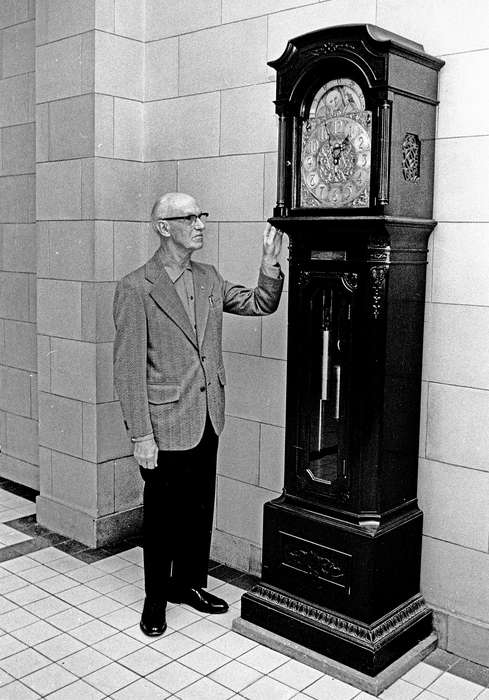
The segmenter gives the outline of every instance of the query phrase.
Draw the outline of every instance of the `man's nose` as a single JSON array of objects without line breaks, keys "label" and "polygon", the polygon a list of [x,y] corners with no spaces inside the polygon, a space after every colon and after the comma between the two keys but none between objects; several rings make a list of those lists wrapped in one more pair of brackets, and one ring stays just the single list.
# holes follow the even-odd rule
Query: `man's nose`
[{"label": "man's nose", "polygon": [[195,222],[195,228],[202,230],[205,228],[205,224],[198,216]]}]

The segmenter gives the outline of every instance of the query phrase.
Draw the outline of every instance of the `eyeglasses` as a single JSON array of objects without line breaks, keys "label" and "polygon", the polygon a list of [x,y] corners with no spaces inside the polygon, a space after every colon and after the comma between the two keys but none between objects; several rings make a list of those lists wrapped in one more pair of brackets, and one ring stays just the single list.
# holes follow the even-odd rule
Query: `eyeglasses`
[{"label": "eyeglasses", "polygon": [[190,214],[185,216],[167,217],[162,217],[162,220],[186,220],[190,224],[194,226],[198,218],[202,223],[205,223],[209,215],[207,212],[201,212],[200,215]]}]

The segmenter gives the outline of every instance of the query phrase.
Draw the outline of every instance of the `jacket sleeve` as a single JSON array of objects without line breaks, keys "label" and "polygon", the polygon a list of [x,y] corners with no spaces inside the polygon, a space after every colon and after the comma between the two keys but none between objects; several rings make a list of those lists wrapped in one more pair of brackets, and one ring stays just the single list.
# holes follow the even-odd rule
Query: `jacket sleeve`
[{"label": "jacket sleeve", "polygon": [[284,276],[280,270],[278,277],[273,277],[266,275],[262,265],[259,274],[256,288],[247,288],[241,285],[224,280],[216,270],[220,282],[223,299],[223,310],[228,313],[251,316],[260,315],[267,315],[273,313],[277,308],[280,301],[283,286]]},{"label": "jacket sleeve", "polygon": [[144,303],[140,291],[126,279],[122,279],[117,285],[113,305],[113,314],[116,332],[114,346],[114,383],[120,402],[124,421],[130,437],[136,438],[150,434],[154,431],[150,419],[147,392],[146,376],[147,358],[147,323]]}]

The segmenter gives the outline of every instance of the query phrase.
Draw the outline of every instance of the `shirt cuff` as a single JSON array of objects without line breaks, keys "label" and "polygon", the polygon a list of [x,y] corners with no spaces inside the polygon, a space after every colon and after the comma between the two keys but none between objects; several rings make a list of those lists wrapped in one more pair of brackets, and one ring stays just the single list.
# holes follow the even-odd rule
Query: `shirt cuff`
[{"label": "shirt cuff", "polygon": [[264,275],[272,278],[279,279],[281,275],[281,269],[278,263],[272,265],[263,261],[262,260],[261,266],[261,270]]},{"label": "shirt cuff", "polygon": [[151,433],[144,436],[136,437],[131,437],[131,442],[136,443],[136,442],[140,442],[153,438],[154,440],[154,436],[153,433]]}]

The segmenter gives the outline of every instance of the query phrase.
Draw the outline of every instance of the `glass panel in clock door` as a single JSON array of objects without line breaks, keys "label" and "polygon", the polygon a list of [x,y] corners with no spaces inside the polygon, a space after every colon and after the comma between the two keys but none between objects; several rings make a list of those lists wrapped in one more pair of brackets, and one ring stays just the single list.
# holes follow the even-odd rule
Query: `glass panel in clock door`
[{"label": "glass panel in clock door", "polygon": [[306,477],[310,484],[321,486],[321,490],[337,490],[347,477],[347,457],[345,448],[348,411],[348,389],[350,378],[353,292],[348,275],[335,274],[322,279],[315,287],[310,297],[311,325],[310,330],[313,352],[309,390],[309,424],[307,432],[309,439]]}]

